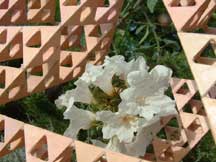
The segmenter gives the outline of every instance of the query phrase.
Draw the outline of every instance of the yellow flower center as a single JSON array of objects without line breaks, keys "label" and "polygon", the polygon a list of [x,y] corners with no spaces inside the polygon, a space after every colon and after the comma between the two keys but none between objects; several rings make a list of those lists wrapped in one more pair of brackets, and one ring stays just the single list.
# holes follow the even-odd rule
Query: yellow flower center
[{"label": "yellow flower center", "polygon": [[136,102],[140,104],[144,104],[145,102],[145,97],[144,96],[140,96],[136,98]]},{"label": "yellow flower center", "polygon": [[127,115],[122,118],[122,122],[125,124],[127,124],[136,120],[136,117],[131,115]]}]

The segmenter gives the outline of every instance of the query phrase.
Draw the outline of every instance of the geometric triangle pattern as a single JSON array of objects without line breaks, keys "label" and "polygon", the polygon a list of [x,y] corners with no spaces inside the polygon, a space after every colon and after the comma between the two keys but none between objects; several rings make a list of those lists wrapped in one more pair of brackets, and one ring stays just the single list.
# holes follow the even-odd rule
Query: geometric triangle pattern
[{"label": "geometric triangle pattern", "polygon": [[[0,157],[9,154],[19,148],[25,148],[25,156],[26,162],[70,162],[72,158],[79,162],[155,162],[180,162],[195,146],[209,130],[206,120],[205,112],[201,101],[196,98],[197,88],[195,82],[191,80],[172,78],[170,82],[173,94],[177,104],[178,115],[174,116],[169,116],[161,119],[161,129],[165,132],[162,137],[160,132],[154,136],[151,146],[153,147],[152,152],[148,152],[141,158],[132,157],[101,148],[68,138],[40,128],[12,119],[2,115],[0,117],[0,132],[4,131],[4,136],[3,140],[0,144]],[[184,84],[188,85],[185,90]]]},{"label": "geometric triangle pattern", "polygon": [[207,24],[212,15],[215,11],[216,7],[216,2],[211,0],[190,0],[190,2],[186,0],[163,0],[165,6],[177,30],[178,31],[182,31],[186,32],[195,30],[196,29],[200,29],[208,30]]},{"label": "geometric triangle pattern", "polygon": [[[108,52],[112,39],[123,1],[124,0],[111,0],[107,1],[103,0],[83,0],[79,1],[75,0],[60,0],[58,5],[56,0],[4,0],[0,2],[0,66],[0,103],[4,104],[11,101],[19,99],[33,93],[39,92],[71,80],[79,76],[84,71],[86,63],[100,64]],[[55,19],[57,6],[59,7],[60,23]]]},{"label": "geometric triangle pattern", "polygon": [[[145,158],[153,161],[155,160],[158,162],[180,162],[196,145],[206,134],[210,130],[206,121],[207,119],[204,110],[203,106],[200,100],[194,98],[198,91],[195,82],[191,80],[173,78],[169,81],[171,86],[173,95],[176,102],[178,112],[178,116],[171,116],[163,118],[161,120],[162,127],[160,132],[156,135],[152,142],[153,149],[154,151],[150,157],[150,153],[146,154]],[[185,83],[188,86],[184,87]]]},{"label": "geometric triangle pattern", "polygon": [[3,143],[1,143],[0,152],[0,158],[14,151],[18,148],[25,147],[25,156],[26,162],[71,162],[71,159],[76,157],[77,162],[123,162],[121,161],[130,162],[148,162],[150,161],[142,160],[137,158],[131,157],[117,153],[116,153],[84,143],[77,141],[73,140],[70,138],[62,136],[40,128],[23,123],[5,116],[0,115],[1,122],[4,122],[5,134],[5,139]]},{"label": "geometric triangle pattern", "polygon": [[[183,6],[176,4],[171,5],[169,0],[163,0],[163,1],[178,32],[178,35],[185,53],[188,62],[199,90],[205,109],[208,119],[209,125],[211,129],[213,137],[216,143],[216,85],[216,75],[215,77],[216,70],[215,66],[216,60],[215,54],[216,50],[216,28],[208,26],[209,22],[212,15],[216,10],[216,1],[212,1],[204,0],[197,1],[193,4],[186,4]],[[187,33],[196,31],[201,29],[205,33]],[[212,52],[206,52],[209,50],[209,46],[212,50]],[[179,21],[180,17],[182,21]]]}]

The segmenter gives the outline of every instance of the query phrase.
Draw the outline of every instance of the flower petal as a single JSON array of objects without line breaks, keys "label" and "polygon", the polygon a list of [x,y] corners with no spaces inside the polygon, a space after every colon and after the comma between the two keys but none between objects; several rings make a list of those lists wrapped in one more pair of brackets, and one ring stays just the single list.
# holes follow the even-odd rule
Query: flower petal
[{"label": "flower petal", "polygon": [[146,150],[147,146],[151,143],[153,137],[152,134],[155,134],[159,132],[160,130],[160,124],[161,123],[157,122],[148,127],[145,127],[139,130],[136,137],[134,142],[129,144],[125,144],[125,146],[127,150],[127,154],[131,156],[135,156],[137,157],[145,155]]},{"label": "flower petal", "polygon": [[126,153],[126,149],[124,143],[120,142],[118,138],[118,137],[115,136],[111,139],[110,140],[107,146],[105,147],[108,149],[115,152]]},{"label": "flower petal", "polygon": [[55,103],[58,108],[68,107],[72,107],[74,103],[74,96],[73,98],[74,94],[74,90],[70,90],[68,91],[64,94],[60,96],[56,101],[55,99]]},{"label": "flower petal", "polygon": [[166,90],[169,85],[169,81],[172,75],[172,71],[171,69],[161,65],[157,65],[156,67],[151,70],[150,74],[152,77],[155,83],[155,85],[158,85],[156,86],[163,89],[161,90]]},{"label": "flower petal", "polygon": [[92,122],[96,120],[96,116],[92,112],[76,108],[74,105],[72,108],[66,110],[64,114],[65,119],[69,119],[70,121],[70,125],[64,134],[70,137],[75,139],[79,131],[79,130],[83,129],[86,130],[90,128],[92,123]]}]

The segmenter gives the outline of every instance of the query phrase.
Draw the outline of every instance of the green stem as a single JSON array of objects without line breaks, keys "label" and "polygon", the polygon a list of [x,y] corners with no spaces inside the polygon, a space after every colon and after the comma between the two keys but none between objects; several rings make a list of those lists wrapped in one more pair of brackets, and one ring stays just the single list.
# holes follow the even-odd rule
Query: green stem
[{"label": "green stem", "polygon": [[149,25],[150,26],[155,39],[157,47],[157,52],[160,53],[160,42],[158,38],[157,33],[156,33],[154,24],[152,23],[147,14],[144,10],[143,12],[145,17]]}]

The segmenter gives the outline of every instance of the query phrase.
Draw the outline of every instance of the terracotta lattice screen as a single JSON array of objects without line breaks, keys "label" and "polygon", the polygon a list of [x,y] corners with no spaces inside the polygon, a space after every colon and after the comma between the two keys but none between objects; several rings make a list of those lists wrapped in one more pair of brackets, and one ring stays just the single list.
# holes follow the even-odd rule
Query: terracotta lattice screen
[{"label": "terracotta lattice screen", "polygon": [[[55,0],[29,0],[26,4],[26,0],[4,0],[0,2],[0,76],[1,89],[0,87],[0,103],[5,103],[28,95],[31,93],[35,93],[70,80],[78,76],[82,73],[87,62],[91,62],[97,64],[101,62],[107,53],[110,46],[117,21],[122,4],[122,0],[111,0],[107,1],[101,0],[60,0],[60,7]],[[60,20],[56,22],[56,8],[59,6],[60,10]]]},{"label": "terracotta lattice screen", "polygon": [[[82,73],[87,62],[98,64],[102,62],[110,46],[122,3],[122,0],[112,0],[108,1],[98,0],[61,0],[57,5],[55,0],[4,0],[0,2],[0,64],[0,103],[5,103],[43,90],[53,86],[70,80],[78,76]],[[10,154],[19,148],[24,148],[25,152],[25,160],[28,162],[71,162],[73,158],[80,162],[179,162],[188,154],[209,130],[206,114],[212,122],[214,118],[209,113],[208,104],[211,102],[206,102],[205,98],[210,99],[210,96],[215,96],[212,90],[209,96],[202,92],[202,84],[198,77],[194,76],[197,84],[193,80],[189,80],[174,78],[171,79],[170,83],[179,114],[178,116],[171,116],[161,119],[162,129],[164,136],[156,135],[151,144],[151,152],[148,152],[140,159],[113,152],[74,140],[4,116],[0,116],[0,131],[4,135],[3,139],[0,143],[0,157]],[[178,5],[171,3],[171,0],[164,0],[166,6],[169,11],[174,22],[179,31],[188,31],[201,28],[211,33],[215,31],[206,26],[209,17],[216,7],[216,5],[213,1],[205,0],[200,0],[193,6],[182,7]],[[196,96],[200,89],[206,110],[206,113],[200,100]],[[56,8],[60,7],[60,19],[56,20]],[[184,36],[189,36],[185,41],[190,38],[196,39],[193,34],[181,33]],[[186,16],[182,18],[181,24],[175,20],[180,18],[182,13]],[[207,35],[206,39],[214,40],[214,35]],[[198,48],[199,42],[196,47],[194,44],[193,52],[204,47]],[[207,61],[209,68],[214,68],[213,64]],[[214,108],[214,98],[211,105],[210,108]],[[214,79],[213,73],[210,79]],[[206,62],[199,58],[199,60]]]},{"label": "terracotta lattice screen", "polygon": [[212,0],[196,0],[190,4],[189,2],[186,6],[181,6],[178,1],[163,0],[166,7],[177,29],[180,40],[185,51],[185,54],[198,87],[208,118],[209,123],[213,136],[216,142],[216,91],[215,87],[216,81],[216,68],[215,66],[216,60],[207,50],[208,48],[212,49],[214,57],[216,50],[216,28],[211,26],[211,17],[216,10],[216,1]]}]

